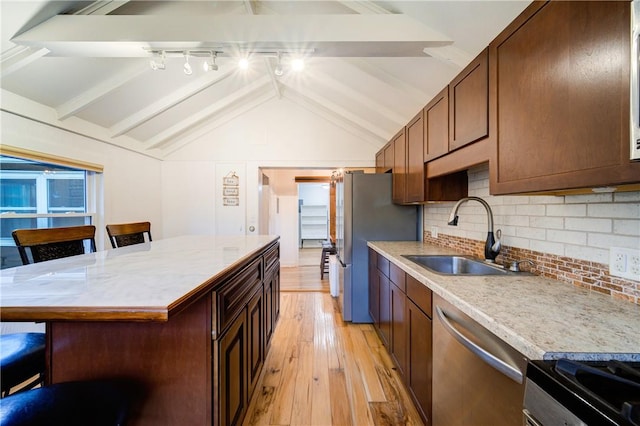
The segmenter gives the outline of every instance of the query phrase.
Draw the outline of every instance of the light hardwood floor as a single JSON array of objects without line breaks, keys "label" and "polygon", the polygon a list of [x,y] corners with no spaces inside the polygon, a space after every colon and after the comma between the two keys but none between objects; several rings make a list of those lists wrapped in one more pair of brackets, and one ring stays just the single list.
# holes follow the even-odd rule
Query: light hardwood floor
[{"label": "light hardwood floor", "polygon": [[312,291],[329,292],[329,276],[327,272],[321,280],[320,264],[322,248],[304,248],[299,250],[298,263],[300,267],[281,267],[281,291],[285,292],[292,291]]},{"label": "light hardwood floor", "polygon": [[418,425],[422,422],[385,349],[371,325],[343,323],[335,301],[327,292],[282,292],[281,297],[281,310],[279,322],[275,331],[271,348],[264,365],[260,382],[249,407],[244,425]]}]

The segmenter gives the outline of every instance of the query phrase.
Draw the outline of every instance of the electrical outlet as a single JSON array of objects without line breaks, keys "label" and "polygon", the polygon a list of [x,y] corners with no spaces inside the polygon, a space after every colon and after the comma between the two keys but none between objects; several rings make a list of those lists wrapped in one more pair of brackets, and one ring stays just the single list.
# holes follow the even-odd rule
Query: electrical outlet
[{"label": "electrical outlet", "polygon": [[610,275],[633,280],[640,281],[640,250],[636,250],[623,248],[611,247],[610,250]]},{"label": "electrical outlet", "polygon": [[432,238],[438,239],[438,226],[431,226],[431,234]]}]

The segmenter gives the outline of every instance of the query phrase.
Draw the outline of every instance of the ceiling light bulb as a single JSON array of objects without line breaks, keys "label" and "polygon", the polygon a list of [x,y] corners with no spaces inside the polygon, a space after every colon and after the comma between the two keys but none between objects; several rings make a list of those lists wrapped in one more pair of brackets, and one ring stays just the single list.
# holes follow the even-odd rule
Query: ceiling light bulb
[{"label": "ceiling light bulb", "polygon": [[191,75],[193,72],[191,65],[189,63],[189,56],[188,52],[185,52],[184,57],[185,55],[185,63],[183,67],[184,73],[187,75]]},{"label": "ceiling light bulb", "polygon": [[247,58],[240,58],[238,66],[239,64],[240,69],[247,70],[249,66],[249,62]]},{"label": "ceiling light bulb", "polygon": [[211,55],[211,61],[209,64],[206,60],[203,64],[203,69],[206,71],[217,71],[218,69],[218,64],[217,66],[216,61],[217,53],[212,52]]},{"label": "ceiling light bulb", "polygon": [[304,60],[299,58],[297,59],[293,59],[291,63],[292,70],[297,71],[301,71],[305,68]]}]

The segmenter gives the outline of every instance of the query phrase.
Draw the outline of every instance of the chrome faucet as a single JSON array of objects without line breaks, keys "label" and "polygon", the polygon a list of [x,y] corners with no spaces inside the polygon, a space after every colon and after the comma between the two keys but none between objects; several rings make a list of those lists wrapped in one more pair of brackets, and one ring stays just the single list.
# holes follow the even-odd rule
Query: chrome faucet
[{"label": "chrome faucet", "polygon": [[494,226],[492,210],[487,202],[481,198],[471,196],[473,197],[466,197],[459,200],[454,206],[450,215],[448,225],[457,226],[458,220],[457,212],[460,206],[467,201],[473,200],[482,204],[486,209],[488,220],[488,232],[485,247],[485,260],[489,262],[494,262],[500,251],[500,243],[495,240],[493,229]]}]

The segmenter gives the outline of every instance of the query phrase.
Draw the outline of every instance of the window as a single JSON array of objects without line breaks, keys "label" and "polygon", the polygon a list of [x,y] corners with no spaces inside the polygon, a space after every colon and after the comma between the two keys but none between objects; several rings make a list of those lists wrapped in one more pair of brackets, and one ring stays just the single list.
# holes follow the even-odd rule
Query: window
[{"label": "window", "polygon": [[91,171],[32,160],[18,158],[0,154],[0,246],[1,268],[17,266],[22,264],[11,234],[14,229],[27,228],[44,228],[83,225],[92,223],[95,210],[89,206],[95,206],[94,176],[95,172]]}]

